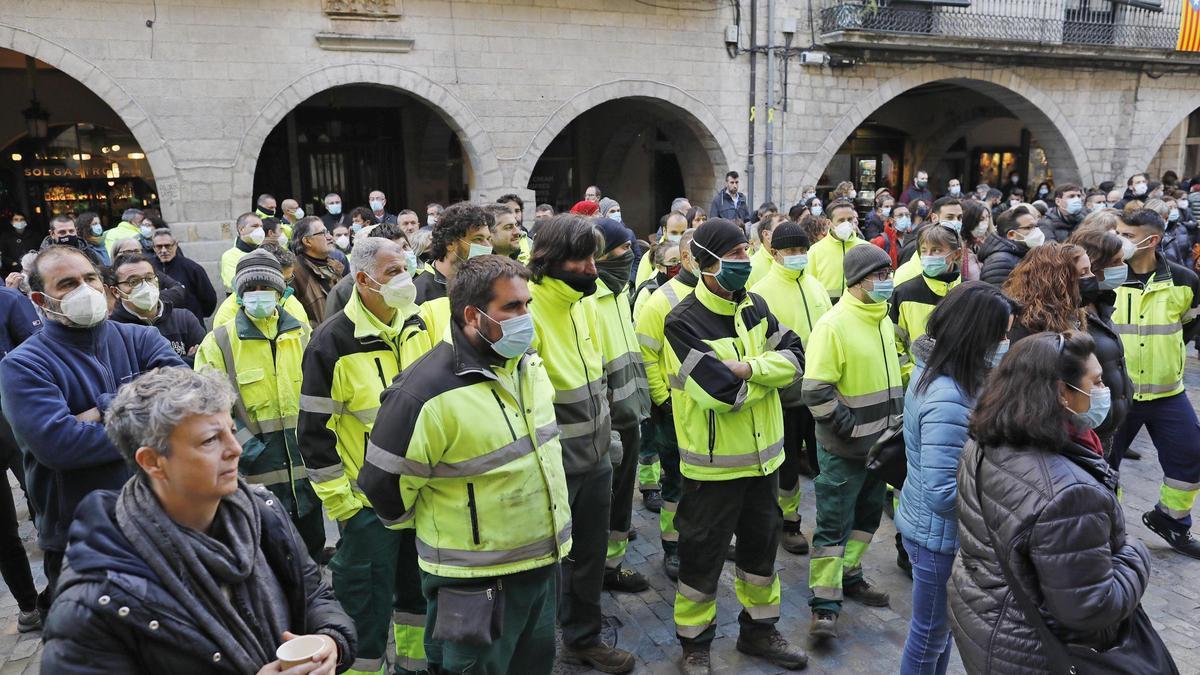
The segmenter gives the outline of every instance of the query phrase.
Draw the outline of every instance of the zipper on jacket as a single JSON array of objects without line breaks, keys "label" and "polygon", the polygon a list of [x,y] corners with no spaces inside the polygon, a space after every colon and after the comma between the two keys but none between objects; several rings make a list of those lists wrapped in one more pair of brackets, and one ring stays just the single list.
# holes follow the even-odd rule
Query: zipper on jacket
[{"label": "zipper on jacket", "polygon": [[496,391],[492,388],[491,392],[501,411],[510,432],[513,441],[517,441],[517,436],[510,420],[507,415],[507,410],[501,399]]},{"label": "zipper on jacket", "polygon": [[379,357],[375,357],[374,360],[377,367],[377,372],[384,389],[388,389],[389,383],[385,376],[381,360]]},{"label": "zipper on jacket", "polygon": [[797,280],[797,285],[802,297],[802,305],[804,309],[809,332],[811,334],[813,325],[809,308],[807,304],[807,298],[799,278]]},{"label": "zipper on jacket", "polygon": [[468,498],[468,506],[470,514],[471,523],[474,545],[480,545],[480,538],[476,500],[474,490],[473,482],[467,482],[466,486]]},{"label": "zipper on jacket", "polygon": [[708,437],[709,435],[708,451],[710,460],[710,464],[714,462],[715,434],[715,412],[710,410],[708,413]]}]

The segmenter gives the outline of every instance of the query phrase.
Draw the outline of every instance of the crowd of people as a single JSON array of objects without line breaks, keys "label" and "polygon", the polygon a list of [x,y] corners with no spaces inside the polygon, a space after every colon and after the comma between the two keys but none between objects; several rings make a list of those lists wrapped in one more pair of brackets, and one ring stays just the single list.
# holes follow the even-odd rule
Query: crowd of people
[{"label": "crowd of people", "polygon": [[[864,575],[862,561],[886,512],[895,519],[897,565],[912,578],[913,613],[899,671],[945,674],[955,642],[969,673],[1062,673],[1089,659],[1134,658],[1158,674],[1175,668],[1141,606],[1151,567],[1147,547],[1126,535],[1118,472],[1138,431],[1147,427],[1164,475],[1157,504],[1141,520],[1177,552],[1200,559],[1189,527],[1200,480],[1200,426],[1182,385],[1188,345],[1200,330],[1194,234],[1200,188],[1133,175],[1125,190],[1042,184],[1031,204],[1017,179],[1006,192],[984,185],[967,195],[955,178],[936,199],[922,170],[899,198],[842,183],[823,199],[811,186],[785,214],[770,203],[752,211],[732,170],[706,210],[681,197],[641,239],[623,220],[620,203],[593,185],[566,214],[542,203],[528,222],[517,194],[486,204],[460,203],[392,214],[382,191],[347,212],[341,194],[327,194],[319,217],[266,193],[233,223],[237,237],[219,261],[224,300],[158,215],[131,208],[107,231],[94,213],[54,217],[44,240],[27,237],[23,217],[0,241],[7,287],[0,289],[0,443],[31,504],[48,585],[37,592],[7,491],[3,575],[19,606],[19,631],[43,630],[45,672],[434,673],[550,673],[557,659],[616,674],[634,669],[634,655],[603,640],[602,592],[645,593],[648,570],[626,560],[636,494],[658,516],[662,569],[676,584],[673,614],[683,673],[711,673],[719,581],[729,560],[740,612],[737,650],[785,669],[804,669],[809,645],[834,642],[847,602],[886,608],[890,595]],[[777,629],[783,592],[804,595],[812,612],[806,636],[786,636]],[[808,558],[808,590],[784,587],[775,569],[779,551]],[[815,524],[801,523],[802,475],[812,478]],[[337,523],[337,547],[327,546],[326,521]]]}]

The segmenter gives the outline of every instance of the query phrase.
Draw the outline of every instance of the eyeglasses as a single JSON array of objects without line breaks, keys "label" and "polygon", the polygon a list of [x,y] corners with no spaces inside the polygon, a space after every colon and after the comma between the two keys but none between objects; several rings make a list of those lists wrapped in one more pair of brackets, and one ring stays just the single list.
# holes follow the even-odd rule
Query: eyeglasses
[{"label": "eyeglasses", "polygon": [[154,245],[152,250],[163,252],[167,252],[171,251],[175,249],[177,245],[176,243],[169,243],[171,244]]},{"label": "eyeglasses", "polygon": [[116,284],[117,288],[125,292],[129,292],[143,283],[149,283],[155,286],[158,286],[158,280],[156,276],[152,275],[151,276],[141,277],[133,277]]}]

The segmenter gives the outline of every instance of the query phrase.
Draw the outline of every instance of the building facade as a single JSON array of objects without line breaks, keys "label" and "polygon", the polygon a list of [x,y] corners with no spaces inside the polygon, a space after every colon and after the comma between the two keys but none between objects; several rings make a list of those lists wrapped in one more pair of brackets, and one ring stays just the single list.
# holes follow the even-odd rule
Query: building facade
[{"label": "building facade", "polygon": [[740,171],[752,202],[795,203],[803,185],[903,188],[918,167],[930,172],[935,189],[953,176],[972,186],[977,180],[1097,184],[1142,170],[1194,172],[1200,124],[1187,122],[1200,105],[1200,54],[1175,51],[1180,15],[1191,0],[1160,0],[1161,12],[1143,9],[1148,0],[978,0],[941,4],[894,0],[603,0],[158,0],[156,4],[64,0],[5,4],[0,21],[0,212],[28,211],[35,222],[74,205],[104,211],[106,225],[127,204],[157,205],[197,260],[212,263],[233,239],[232,221],[262,192],[298,199],[308,213],[320,213],[323,194],[338,190],[348,205],[365,205],[368,189],[384,189],[390,212],[464,198],[487,199],[514,192],[530,202],[570,206],[591,183],[622,203],[626,222],[645,235],[677,195],[707,207],[728,169]]}]

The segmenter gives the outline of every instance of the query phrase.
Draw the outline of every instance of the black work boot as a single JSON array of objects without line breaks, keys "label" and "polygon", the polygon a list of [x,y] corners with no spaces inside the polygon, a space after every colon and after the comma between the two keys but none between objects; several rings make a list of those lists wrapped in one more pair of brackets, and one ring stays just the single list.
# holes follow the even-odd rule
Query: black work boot
[{"label": "black work boot", "polygon": [[680,563],[678,553],[674,552],[664,553],[663,565],[665,574],[673,581],[678,581],[679,567]]},{"label": "black work boot", "polygon": [[864,579],[856,583],[843,587],[843,594],[845,598],[854,600],[864,605],[874,607],[888,607],[890,602],[890,597],[888,593],[871,585],[871,584]]},{"label": "black work boot", "polygon": [[762,658],[775,665],[791,670],[798,670],[806,667],[808,660],[807,654],[803,649],[791,646],[788,642],[772,625],[769,630],[741,630],[736,645],[737,650],[743,653]]},{"label": "black work boot", "polygon": [[644,490],[642,494],[643,505],[645,509],[654,513],[659,513],[662,507],[663,501],[660,490]]},{"label": "black work boot", "polygon": [[1194,539],[1189,528],[1175,521],[1155,508],[1144,513],[1142,517],[1143,522],[1150,530],[1164,539],[1175,551],[1190,557],[1200,559],[1200,543]]},{"label": "black work boot", "polygon": [[683,675],[710,675],[711,671],[711,665],[709,647],[706,643],[703,647],[684,648],[680,664],[680,670]]},{"label": "black work boot", "polygon": [[812,617],[809,630],[809,636],[810,640],[817,642],[838,637],[837,626],[838,614],[829,609],[815,609],[812,613]]},{"label": "black work boot", "polygon": [[631,653],[599,642],[595,645],[584,648],[575,648],[563,646],[561,656],[563,661],[575,665],[587,665],[596,670],[606,673],[627,673],[633,670],[635,663],[635,658]]},{"label": "black work boot", "polygon": [[644,576],[637,572],[621,567],[611,569],[605,569],[603,581],[603,588],[610,591],[635,593],[646,590],[649,586],[648,582]]}]

